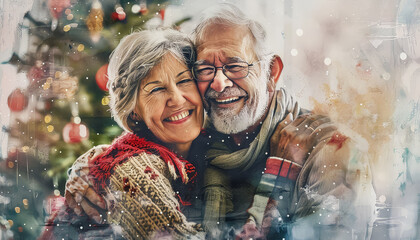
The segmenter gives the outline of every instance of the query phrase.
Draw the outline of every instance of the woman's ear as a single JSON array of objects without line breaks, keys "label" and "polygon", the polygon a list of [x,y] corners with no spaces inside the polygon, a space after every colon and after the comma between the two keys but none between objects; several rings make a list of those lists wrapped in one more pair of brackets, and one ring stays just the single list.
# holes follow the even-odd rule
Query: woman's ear
[{"label": "woman's ear", "polygon": [[274,86],[275,85],[279,79],[282,71],[283,69],[283,63],[281,59],[278,55],[274,55],[271,61],[270,70],[270,81],[273,81]]}]

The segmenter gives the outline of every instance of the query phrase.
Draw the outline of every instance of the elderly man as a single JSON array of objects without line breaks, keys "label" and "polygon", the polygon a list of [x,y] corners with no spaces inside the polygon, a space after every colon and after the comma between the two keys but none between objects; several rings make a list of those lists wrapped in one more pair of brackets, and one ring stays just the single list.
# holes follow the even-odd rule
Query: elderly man
[{"label": "elderly man", "polygon": [[[369,163],[359,145],[352,137],[353,133],[338,131],[328,118],[304,112],[284,89],[276,90],[275,86],[283,67],[280,57],[269,52],[265,43],[265,32],[258,23],[248,18],[237,8],[228,4],[223,4],[211,9],[206,10],[193,35],[197,50],[197,61],[192,70],[209,116],[206,128],[210,146],[206,156],[207,165],[203,178],[203,200],[204,204],[203,223],[211,238],[222,239],[234,236],[249,238],[331,239],[361,239],[369,237],[369,225],[373,219],[375,195],[372,185]],[[93,203],[102,201],[88,188],[87,196]],[[94,212],[89,205],[82,206],[89,213]]]},{"label": "elderly man", "polygon": [[[375,196],[372,185],[368,161],[355,141],[339,132],[333,124],[325,117],[302,113],[297,104],[283,89],[276,91],[275,86],[283,67],[281,59],[267,50],[264,40],[265,32],[259,24],[249,19],[234,6],[226,4],[206,11],[201,22],[194,31],[194,38],[198,54],[193,73],[209,116],[207,128],[213,142],[207,155],[209,165],[206,170],[204,183],[205,195],[205,205],[204,225],[210,229],[222,226],[229,228],[248,222],[243,232],[244,236],[257,236],[250,225],[264,228],[265,224],[263,213],[277,225],[277,229],[266,230],[264,234],[275,234],[285,230],[288,237],[314,239],[312,234],[308,236],[295,230],[302,226],[316,234],[315,239],[365,237],[367,228],[372,219]],[[359,225],[349,224],[356,219],[360,219]],[[269,136],[274,134],[269,151]],[[275,133],[276,125],[281,121]]]}]

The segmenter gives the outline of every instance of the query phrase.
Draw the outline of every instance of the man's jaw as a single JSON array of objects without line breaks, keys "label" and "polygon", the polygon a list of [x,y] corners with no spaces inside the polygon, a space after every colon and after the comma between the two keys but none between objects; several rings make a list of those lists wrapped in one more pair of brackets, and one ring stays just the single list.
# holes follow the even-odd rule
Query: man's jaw
[{"label": "man's jaw", "polygon": [[217,131],[226,134],[233,134],[245,130],[248,126],[252,125],[250,122],[253,115],[252,113],[253,109],[251,101],[247,92],[237,86],[225,89],[223,92],[217,92],[211,89],[206,92],[204,104],[206,108],[208,115]]},{"label": "man's jaw", "polygon": [[[251,99],[248,95],[238,97],[238,99],[229,99],[226,95],[222,100],[228,99],[229,103],[221,101],[221,97],[219,96],[212,98],[208,98],[204,101],[207,106],[207,110],[214,127],[220,132],[226,134],[236,134],[247,130],[254,125],[260,122],[260,120],[265,114],[269,104],[269,94],[266,89],[266,92],[260,91],[259,97],[255,97]],[[214,99],[220,100],[218,102]]]}]

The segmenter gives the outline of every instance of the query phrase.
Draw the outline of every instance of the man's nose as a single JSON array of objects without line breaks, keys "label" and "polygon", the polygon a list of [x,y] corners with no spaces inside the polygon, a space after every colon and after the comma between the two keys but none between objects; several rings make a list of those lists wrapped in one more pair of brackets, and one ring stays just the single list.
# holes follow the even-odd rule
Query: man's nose
[{"label": "man's nose", "polygon": [[222,69],[218,68],[217,70],[216,68],[216,74],[213,81],[212,82],[210,87],[214,90],[218,92],[223,92],[226,87],[231,87],[233,86],[233,82],[229,79],[226,76],[223,72]]}]

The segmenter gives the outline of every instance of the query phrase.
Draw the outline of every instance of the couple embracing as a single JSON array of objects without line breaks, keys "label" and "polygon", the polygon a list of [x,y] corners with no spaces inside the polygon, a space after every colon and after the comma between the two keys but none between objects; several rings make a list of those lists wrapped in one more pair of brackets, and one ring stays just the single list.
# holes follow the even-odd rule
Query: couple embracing
[{"label": "couple embracing", "polygon": [[[374,213],[375,196],[368,159],[349,134],[343,134],[328,118],[299,108],[298,103],[283,89],[276,90],[276,84],[284,67],[280,57],[270,52],[265,42],[265,30],[255,21],[248,18],[232,4],[222,4],[204,12],[200,23],[190,37],[174,30],[147,30],[133,33],[123,38],[111,56],[108,70],[109,78],[110,107],[113,117],[126,132],[110,145],[96,147],[77,159],[70,172],[66,187],[67,212],[54,218],[55,223],[66,221],[71,225],[77,224],[69,216],[90,221],[84,233],[76,232],[85,236],[100,234],[131,239],[155,239],[166,237],[178,239],[368,239]],[[59,229],[55,226],[52,235],[63,236]]]}]

